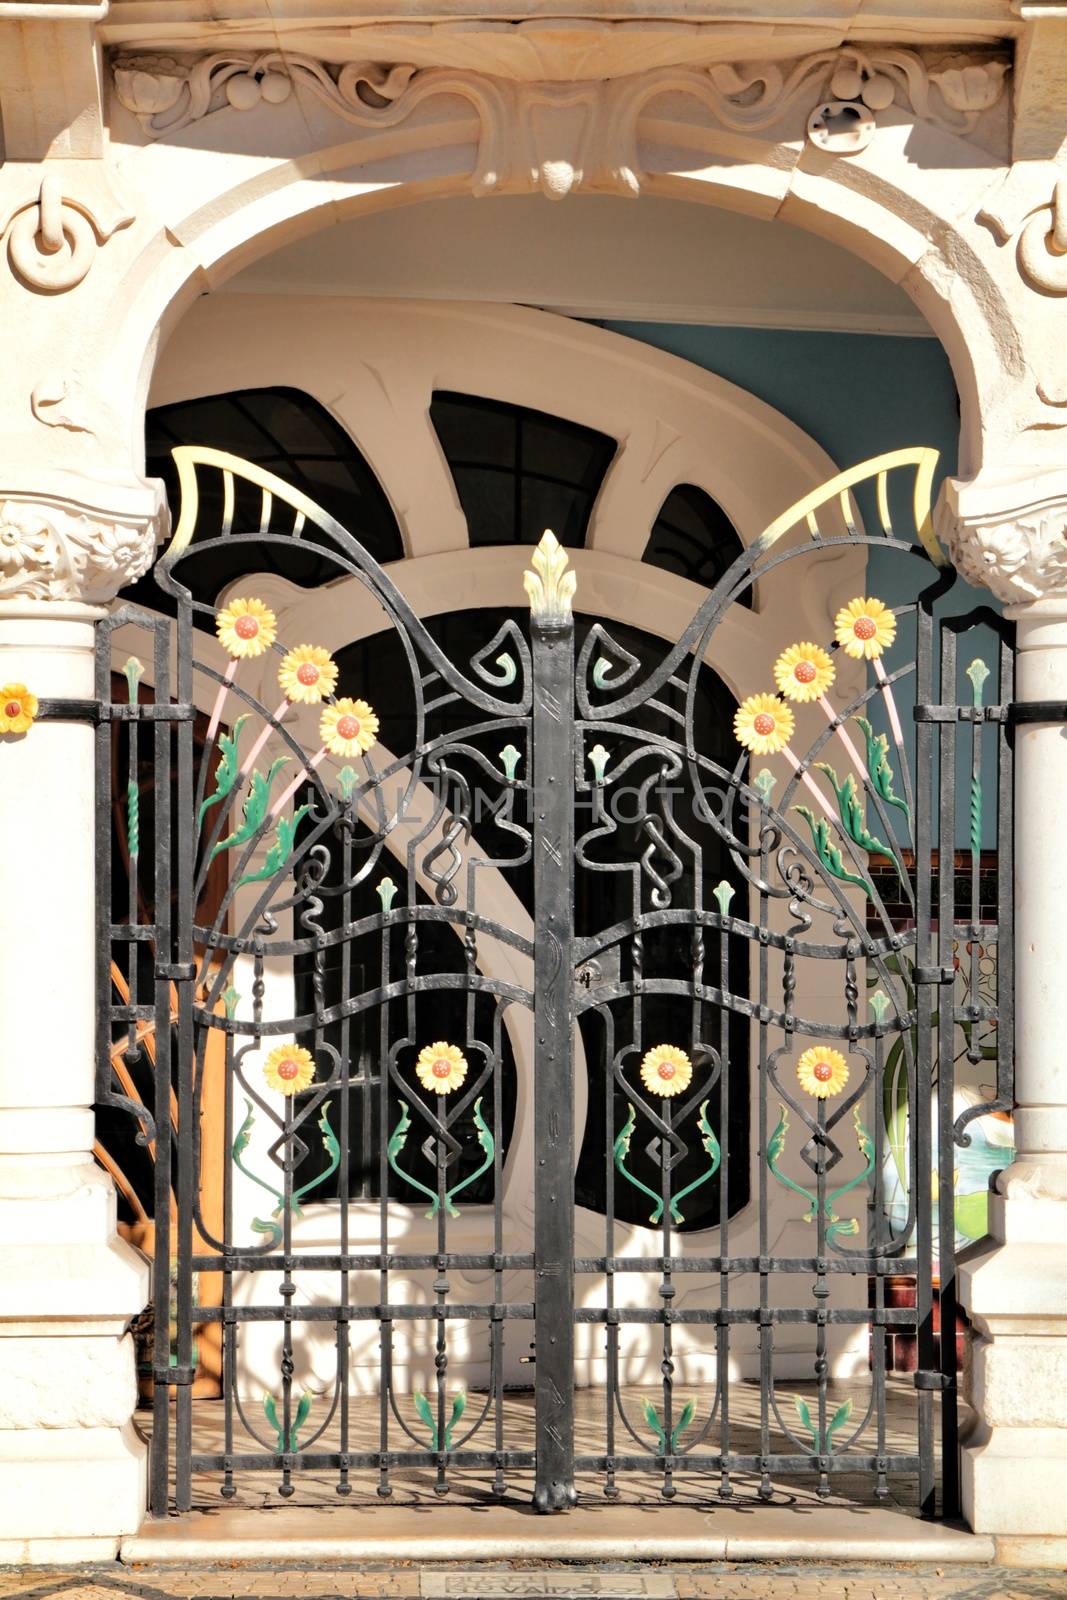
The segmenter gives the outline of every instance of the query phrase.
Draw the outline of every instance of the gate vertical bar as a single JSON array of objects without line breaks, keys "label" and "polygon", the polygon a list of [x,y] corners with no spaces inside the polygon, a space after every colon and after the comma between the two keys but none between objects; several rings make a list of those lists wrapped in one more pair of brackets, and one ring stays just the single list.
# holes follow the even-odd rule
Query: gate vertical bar
[{"label": "gate vertical bar", "polygon": [[[931,1081],[934,1059],[934,1025],[932,901],[934,776],[933,771],[933,724],[917,716],[916,734],[915,837],[916,940],[915,996],[917,1042],[913,1091],[909,1108],[910,1134],[909,1180],[915,1200],[917,1265],[916,1308],[918,1357],[917,1388],[917,1438],[919,1457],[919,1502],[922,1515],[934,1517],[936,1506],[933,1393],[918,1377],[929,1373],[933,1365],[932,1217],[929,1202],[932,1171],[931,1108]],[[916,609],[916,687],[917,707],[934,701],[934,625],[931,593],[920,596]]]},{"label": "gate vertical bar", "polygon": [[173,837],[175,858],[176,911],[174,922],[175,964],[171,975],[176,979],[177,1011],[176,1043],[178,1120],[175,1180],[178,1222],[176,1286],[177,1327],[176,1331],[175,1472],[175,1502],[178,1512],[191,1508],[192,1390],[195,1367],[193,1351],[193,1212],[196,1196],[196,1153],[194,1091],[193,979],[195,975],[193,939],[193,850],[194,830],[192,684],[192,608],[183,603],[178,611],[176,692],[179,704],[190,707],[190,715],[177,721],[176,736],[177,772]]},{"label": "gate vertical bar", "polygon": [[[959,1497],[959,1477],[955,1343],[956,1302],[955,1225],[955,1056],[956,1046],[954,961],[955,927],[958,918],[956,872],[956,797],[958,760],[957,721],[939,723],[939,789],[940,795],[937,936],[937,963],[942,972],[938,1003],[936,1116],[938,1189],[936,1218],[939,1312],[938,1360],[932,1382],[940,1377],[941,1516],[956,1516]],[[941,700],[948,706],[959,699],[957,644],[955,629],[950,624],[941,631]],[[980,725],[971,724],[972,750],[981,751]],[[978,908],[972,904],[971,917],[977,922]],[[972,937],[978,938],[980,930],[973,928]]]},{"label": "gate vertical bar", "polygon": [[[171,993],[167,974],[173,955],[172,891],[173,877],[171,782],[172,762],[172,725],[160,715],[155,721],[153,753],[155,820],[153,902],[156,930],[154,952],[156,1156],[154,1206],[154,1270],[153,1419],[150,1508],[154,1517],[164,1517],[169,1509],[169,1463],[172,1421],[170,1412],[171,1330],[173,1304],[172,1259],[177,1243],[172,1226],[174,1142],[171,1107],[172,1075]],[[153,672],[153,700],[158,711],[170,702],[170,625],[163,620],[154,629]]]},{"label": "gate vertical bar", "polygon": [[531,559],[535,570],[524,577],[531,604],[533,837],[535,914],[535,1240],[535,1390],[536,1474],[534,1504],[540,1512],[560,1511],[574,1503],[574,1387],[573,1383],[574,1225],[573,1029],[574,1025],[573,897],[574,639],[570,601],[575,587],[574,575],[566,571],[568,555],[548,531]]}]

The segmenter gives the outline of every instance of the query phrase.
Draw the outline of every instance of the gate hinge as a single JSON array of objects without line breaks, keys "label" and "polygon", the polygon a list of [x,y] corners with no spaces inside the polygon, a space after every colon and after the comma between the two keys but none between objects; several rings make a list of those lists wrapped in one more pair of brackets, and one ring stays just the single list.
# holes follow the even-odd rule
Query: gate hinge
[{"label": "gate hinge", "polygon": [[39,697],[36,720],[81,723],[87,723],[93,726],[108,722],[123,721],[154,722],[186,722],[195,719],[196,709],[191,703],[164,704],[138,703],[114,703],[104,700],[58,697]]},{"label": "gate hinge", "polygon": [[[1012,722],[1015,707],[1008,705],[997,705],[981,706],[918,704],[913,707],[913,720],[920,723],[991,722]],[[1067,720],[1067,707],[1065,707],[1065,715],[1058,720]],[[1040,720],[1057,720],[1053,717]]]},{"label": "gate hinge", "polygon": [[950,966],[917,966],[913,969],[912,978],[915,985],[943,985],[953,984],[955,980],[955,969]]},{"label": "gate hinge", "polygon": [[935,1371],[919,1371],[914,1372],[913,1379],[915,1387],[920,1390],[926,1390],[952,1392],[956,1390],[957,1381],[955,1376]]},{"label": "gate hinge", "polygon": [[192,1367],[185,1367],[172,1366],[162,1369],[154,1369],[152,1374],[155,1384],[163,1386],[190,1386],[194,1381],[196,1369]]},{"label": "gate hinge", "polygon": [[1067,722],[1067,701],[1027,701],[1025,702],[1012,702],[1007,708],[1009,725],[1013,726],[1022,723],[1060,723]]},{"label": "gate hinge", "polygon": [[39,697],[36,716],[37,720],[85,723],[95,726],[102,720],[104,708],[102,702],[92,699],[85,699],[54,697]]},{"label": "gate hinge", "polygon": [[97,708],[97,721],[175,722],[191,722],[196,717],[196,707],[190,703],[114,703],[106,702],[92,702]]},{"label": "gate hinge", "polygon": [[162,980],[168,980],[175,983],[192,981],[196,978],[197,968],[194,962],[181,963],[172,963],[158,962],[155,966],[154,973],[156,978]]}]

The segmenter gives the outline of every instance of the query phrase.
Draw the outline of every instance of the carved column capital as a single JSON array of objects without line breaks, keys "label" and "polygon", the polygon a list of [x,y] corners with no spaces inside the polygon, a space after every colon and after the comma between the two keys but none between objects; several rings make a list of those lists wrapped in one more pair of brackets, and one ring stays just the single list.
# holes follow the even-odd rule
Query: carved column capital
[{"label": "carved column capital", "polygon": [[14,484],[10,487],[0,478],[0,603],[11,600],[107,602],[123,587],[143,575],[152,564],[158,542],[167,529],[168,515],[161,482],[153,481],[114,486],[82,482],[38,492]]},{"label": "carved column capital", "polygon": [[1047,597],[1067,597],[1067,469],[1031,472],[1023,468],[985,470],[972,480],[950,479],[944,484],[935,517],[937,530],[958,571],[969,582],[988,589],[1004,602],[1023,605]]}]

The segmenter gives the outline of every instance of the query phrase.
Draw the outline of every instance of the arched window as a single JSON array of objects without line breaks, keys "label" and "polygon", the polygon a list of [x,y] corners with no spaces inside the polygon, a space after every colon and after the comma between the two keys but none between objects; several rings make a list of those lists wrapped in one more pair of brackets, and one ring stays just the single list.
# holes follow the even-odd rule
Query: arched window
[{"label": "arched window", "polygon": [[615,438],[562,418],[520,406],[460,393],[437,391],[433,396],[429,414],[455,483],[460,504],[466,518],[471,547],[506,544],[534,545],[547,527],[567,546],[583,547],[591,510],[617,446]]},{"label": "arched window", "polygon": [[[691,484],[682,484],[675,487],[666,498],[654,523],[643,556],[644,561],[711,589],[744,549],[732,524],[720,506],[703,490]],[[738,603],[752,608],[752,592],[750,587],[739,598]]]},{"label": "arched window", "polygon": [[[204,445],[243,457],[305,492],[341,523],[381,563],[399,560],[405,555],[399,526],[378,479],[348,434],[317,400],[297,389],[277,387],[208,396],[150,409],[146,418],[146,473],[164,479],[173,518],[178,515],[180,498],[171,450],[182,444]],[[337,578],[337,567],[295,541],[241,545],[213,550],[204,559],[187,563],[181,580],[195,584],[195,598],[211,604],[223,588],[248,571],[276,572],[305,588]],[[222,527],[221,482],[218,474],[204,474],[201,486],[201,527]],[[239,485],[234,528],[239,532],[260,527],[260,496],[242,491]],[[167,598],[149,575],[123,594],[154,609],[165,609]],[[281,507],[277,531],[290,531],[293,513]]]}]

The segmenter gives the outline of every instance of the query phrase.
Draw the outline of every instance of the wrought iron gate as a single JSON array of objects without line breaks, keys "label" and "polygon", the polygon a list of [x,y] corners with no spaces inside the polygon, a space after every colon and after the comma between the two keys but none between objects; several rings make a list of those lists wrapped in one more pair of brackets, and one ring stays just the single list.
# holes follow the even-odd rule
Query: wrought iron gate
[{"label": "wrought iron gate", "polygon": [[[933,453],[902,451],[848,472],[785,513],[726,573],[675,645],[649,666],[595,620],[575,624],[569,556],[547,533],[526,575],[530,627],[509,615],[467,662],[451,660],[384,571],[314,502],[263,471],[211,449],[178,450],[180,524],[157,570],[159,612],[123,607],[99,626],[100,1105],[137,1115],[153,1169],[140,1238],[154,1254],[152,1510],[188,1509],[196,1473],[230,1497],[263,1472],[286,1497],[315,1477],[344,1497],[369,1479],[382,1497],[412,1473],[440,1492],[470,1481],[556,1511],[589,1487],[617,1497],[634,1474],[723,1498],[807,1480],[823,1496],[846,1474],[880,1496],[911,1477],[924,1512],[957,1508],[955,1248],[984,1230],[981,1185],[1011,1150],[994,1136],[1011,1103],[1011,643],[1009,626],[988,609],[950,615],[954,576],[929,528]],[[706,651],[730,607],[778,568],[848,547],[899,563],[914,598],[888,609],[862,587],[821,644],[783,639],[772,682],[747,685],[732,728],[710,727],[702,709]],[[198,598],[197,570],[278,572],[282,601],[298,615],[310,580],[327,630],[375,632],[393,724],[346,673],[345,651],[279,637],[281,601],[241,590],[220,609]],[[886,1373],[899,1344],[913,1369],[905,1409]],[[514,1388],[519,1356],[532,1344],[533,1411]],[[576,1209],[576,1080],[584,1098],[581,1207]],[[576,1415],[575,1361],[593,1386]]]}]

